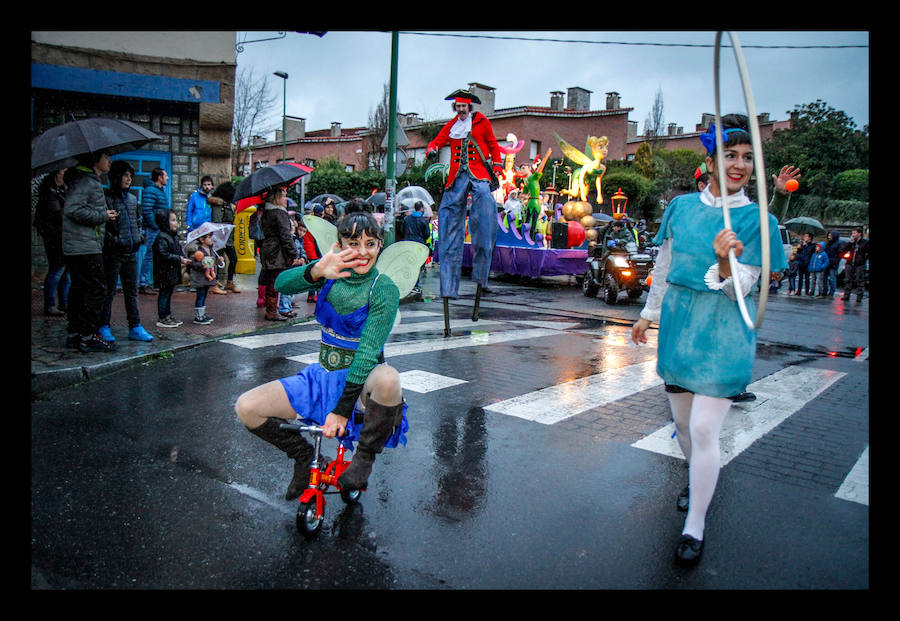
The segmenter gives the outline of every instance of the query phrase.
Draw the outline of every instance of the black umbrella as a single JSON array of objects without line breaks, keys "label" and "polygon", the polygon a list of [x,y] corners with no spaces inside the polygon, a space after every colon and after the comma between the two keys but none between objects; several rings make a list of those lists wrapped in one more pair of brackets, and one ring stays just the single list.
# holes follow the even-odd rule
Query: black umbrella
[{"label": "black umbrella", "polygon": [[335,194],[325,193],[326,194],[321,194],[307,201],[313,203],[318,203],[324,206],[325,202],[327,198],[331,198],[336,205],[346,202],[343,198]]},{"label": "black umbrella", "polygon": [[251,197],[260,196],[273,188],[290,185],[313,170],[305,165],[293,163],[281,163],[258,169],[241,181],[236,190],[233,199],[234,204]]},{"label": "black umbrella", "polygon": [[33,175],[44,173],[75,165],[79,156],[105,151],[112,155],[141,148],[149,142],[161,139],[159,135],[132,122],[120,119],[98,118],[89,118],[62,124],[49,129],[32,141],[32,151],[31,166]]},{"label": "black umbrella", "polygon": [[809,233],[814,236],[817,235],[824,235],[826,231],[823,225],[818,220],[808,217],[801,216],[788,220],[784,224],[785,228],[789,231],[799,234]]},{"label": "black umbrella", "polygon": [[365,199],[367,202],[376,207],[383,207],[386,202],[386,194],[383,192],[377,192]]}]

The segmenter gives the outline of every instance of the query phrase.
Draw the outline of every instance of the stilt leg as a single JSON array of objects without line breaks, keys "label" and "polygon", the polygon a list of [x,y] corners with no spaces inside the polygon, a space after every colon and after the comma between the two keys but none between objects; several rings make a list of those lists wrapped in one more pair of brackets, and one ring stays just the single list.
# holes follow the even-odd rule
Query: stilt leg
[{"label": "stilt leg", "polygon": [[444,325],[444,337],[447,338],[452,336],[450,327],[449,306],[449,298],[445,297],[443,299]]},{"label": "stilt leg", "polygon": [[478,321],[479,316],[480,300],[482,292],[482,284],[477,284],[472,320],[473,322]]}]

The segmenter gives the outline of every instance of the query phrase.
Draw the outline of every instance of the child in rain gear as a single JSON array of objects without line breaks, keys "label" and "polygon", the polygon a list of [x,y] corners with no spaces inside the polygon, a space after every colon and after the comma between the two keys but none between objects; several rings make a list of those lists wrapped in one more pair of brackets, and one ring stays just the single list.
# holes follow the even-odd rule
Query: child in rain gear
[{"label": "child in rain gear", "polygon": [[830,260],[821,243],[816,243],[814,251],[809,261],[808,270],[810,274],[810,280],[811,294],[815,295],[818,290],[818,297],[825,297],[826,284],[825,279],[826,272],[830,262]]},{"label": "child in rain gear", "polygon": [[213,250],[213,237],[210,233],[199,238],[199,244],[195,253],[202,253],[203,257],[200,261],[193,255],[189,256],[190,262],[188,266],[191,284],[196,289],[195,309],[195,317],[192,323],[203,325],[211,324],[214,320],[205,314],[206,299],[210,288],[217,283],[214,277],[211,281],[207,276],[207,264],[211,258],[219,268],[224,267],[224,259],[216,254]]},{"label": "child in rain gear", "polygon": [[181,267],[189,264],[189,260],[184,255],[183,249],[177,238],[177,215],[174,211],[158,209],[153,213],[159,232],[152,245],[153,261],[153,280],[159,288],[159,294],[157,300],[158,319],[156,326],[164,328],[179,327],[183,323],[173,317],[171,309],[171,300],[174,287],[181,283]]}]

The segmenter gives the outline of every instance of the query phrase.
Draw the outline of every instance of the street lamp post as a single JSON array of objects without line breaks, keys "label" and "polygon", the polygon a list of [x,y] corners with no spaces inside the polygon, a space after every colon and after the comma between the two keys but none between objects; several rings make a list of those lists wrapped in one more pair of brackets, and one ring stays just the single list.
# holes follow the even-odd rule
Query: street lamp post
[{"label": "street lamp post", "polygon": [[286,72],[278,71],[273,73],[284,80],[283,99],[283,111],[282,134],[282,145],[283,147],[282,162],[286,162],[286,82],[289,76]]}]

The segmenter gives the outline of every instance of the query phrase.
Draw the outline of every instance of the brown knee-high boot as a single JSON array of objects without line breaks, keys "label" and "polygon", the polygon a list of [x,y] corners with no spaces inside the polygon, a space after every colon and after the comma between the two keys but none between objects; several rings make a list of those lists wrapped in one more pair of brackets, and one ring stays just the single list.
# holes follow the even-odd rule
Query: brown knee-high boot
[{"label": "brown knee-high boot", "polygon": [[278,293],[274,291],[269,292],[267,289],[265,300],[265,319],[272,321],[287,321],[287,317],[282,316],[278,311]]},{"label": "brown knee-high boot", "polygon": [[337,481],[341,487],[351,490],[365,489],[376,455],[382,452],[386,442],[393,432],[395,427],[401,423],[403,412],[403,401],[399,405],[385,406],[369,398],[365,408],[363,425],[354,455],[350,465]]},{"label": "brown knee-high boot", "polygon": [[297,499],[309,483],[310,467],[314,453],[314,448],[300,433],[279,428],[281,424],[287,422],[283,419],[270,417],[260,426],[254,429],[247,429],[253,434],[285,452],[289,458],[294,459],[294,473],[285,495],[286,500]]}]

